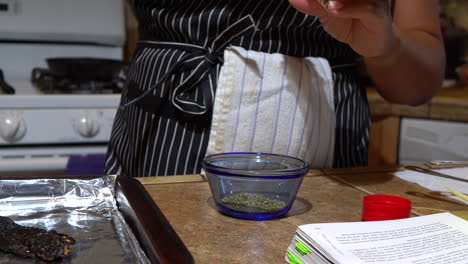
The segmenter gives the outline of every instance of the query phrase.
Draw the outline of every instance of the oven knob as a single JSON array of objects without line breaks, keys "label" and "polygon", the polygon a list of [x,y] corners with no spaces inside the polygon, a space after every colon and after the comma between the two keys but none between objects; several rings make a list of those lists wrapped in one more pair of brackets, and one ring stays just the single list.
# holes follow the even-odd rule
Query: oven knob
[{"label": "oven knob", "polygon": [[18,141],[23,138],[26,132],[26,124],[24,120],[20,115],[14,114],[8,114],[8,115],[1,117],[0,118],[0,136],[6,141],[10,143],[13,143]]},{"label": "oven knob", "polygon": [[86,114],[81,117],[75,122],[75,128],[80,135],[84,137],[91,138],[97,135],[100,127],[98,121],[92,116],[88,114]]}]

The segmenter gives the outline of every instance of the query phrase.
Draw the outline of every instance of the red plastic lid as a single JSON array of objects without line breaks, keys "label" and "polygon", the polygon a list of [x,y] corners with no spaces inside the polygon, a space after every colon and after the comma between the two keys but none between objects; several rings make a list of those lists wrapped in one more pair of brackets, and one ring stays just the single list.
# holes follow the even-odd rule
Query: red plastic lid
[{"label": "red plastic lid", "polygon": [[363,221],[371,221],[390,220],[406,218],[410,217],[411,209],[411,201],[405,198],[397,196],[389,195],[375,194],[377,195],[368,195],[363,198],[362,217]]}]

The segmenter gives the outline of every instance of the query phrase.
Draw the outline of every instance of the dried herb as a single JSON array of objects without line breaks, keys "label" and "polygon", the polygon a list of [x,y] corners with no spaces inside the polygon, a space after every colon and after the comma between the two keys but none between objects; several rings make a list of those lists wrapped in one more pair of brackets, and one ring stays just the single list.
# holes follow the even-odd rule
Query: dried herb
[{"label": "dried herb", "polygon": [[256,212],[262,212],[275,211],[283,208],[287,205],[284,201],[276,199],[271,199],[261,194],[249,193],[245,192],[241,192],[236,194],[224,197],[221,201],[226,207],[236,210],[255,213]]},{"label": "dried herb", "polygon": [[333,1],[331,0],[319,0],[319,1],[324,8],[327,8],[328,2]]}]

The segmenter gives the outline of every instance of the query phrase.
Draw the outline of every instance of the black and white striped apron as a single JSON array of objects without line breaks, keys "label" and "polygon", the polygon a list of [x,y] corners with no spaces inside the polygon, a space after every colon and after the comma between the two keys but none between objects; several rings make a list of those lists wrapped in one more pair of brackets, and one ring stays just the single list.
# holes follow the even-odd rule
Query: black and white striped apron
[{"label": "black and white striped apron", "polygon": [[273,1],[266,0],[132,0],[140,25],[140,43],[129,68],[126,87],[122,95],[121,106],[116,115],[108,149],[106,172],[134,177],[165,175],[197,174],[201,169],[201,160],[206,153],[211,123],[212,106],[222,62],[223,49],[230,44],[250,50],[300,57],[323,57],[338,68],[333,71],[335,115],[335,128],[334,167],[366,166],[370,119],[365,89],[359,82],[355,69],[338,67],[354,62],[358,57],[349,46],[335,40],[323,30],[317,18],[300,13],[285,0]]}]

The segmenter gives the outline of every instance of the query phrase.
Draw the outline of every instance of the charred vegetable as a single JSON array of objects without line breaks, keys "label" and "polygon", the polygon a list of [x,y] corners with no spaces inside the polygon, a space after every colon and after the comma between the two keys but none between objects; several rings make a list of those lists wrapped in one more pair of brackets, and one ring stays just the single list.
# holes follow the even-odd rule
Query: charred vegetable
[{"label": "charred vegetable", "polygon": [[71,254],[71,250],[69,246],[75,243],[74,239],[66,235],[57,233],[55,230],[48,231],[39,228],[22,226],[17,224],[9,218],[0,216],[0,250],[25,257],[37,257],[46,261],[52,261],[56,259],[68,256]]}]

